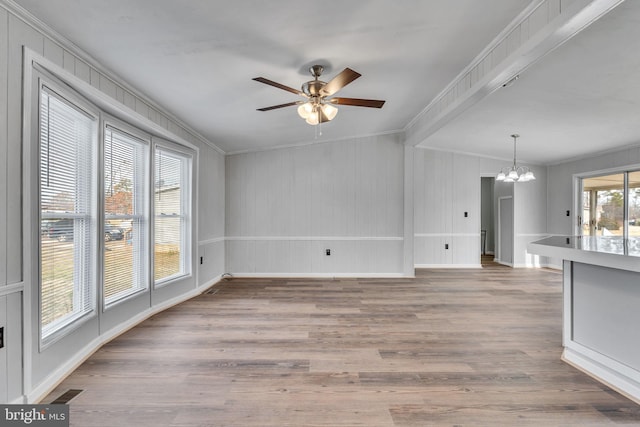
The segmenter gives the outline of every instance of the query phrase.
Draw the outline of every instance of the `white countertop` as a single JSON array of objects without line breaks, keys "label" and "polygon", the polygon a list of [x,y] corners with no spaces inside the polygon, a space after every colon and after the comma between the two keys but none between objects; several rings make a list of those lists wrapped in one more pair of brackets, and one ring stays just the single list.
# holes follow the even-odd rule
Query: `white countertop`
[{"label": "white countertop", "polygon": [[529,244],[527,248],[528,252],[539,255],[619,269],[640,272],[640,238],[636,237],[627,239],[617,236],[552,236]]}]

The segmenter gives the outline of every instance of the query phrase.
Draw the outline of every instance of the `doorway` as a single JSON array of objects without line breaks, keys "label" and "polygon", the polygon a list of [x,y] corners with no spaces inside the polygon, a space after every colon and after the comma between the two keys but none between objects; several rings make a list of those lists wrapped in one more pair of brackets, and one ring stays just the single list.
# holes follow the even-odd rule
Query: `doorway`
[{"label": "doorway", "polygon": [[480,210],[481,214],[480,229],[481,242],[480,246],[481,258],[483,264],[487,262],[492,262],[495,254],[495,210],[494,193],[495,179],[492,175],[491,177],[481,177],[481,205]]},{"label": "doorway", "polygon": [[514,223],[513,212],[513,196],[507,196],[498,198],[498,262],[505,265],[513,266],[513,256],[514,242],[513,227]]}]

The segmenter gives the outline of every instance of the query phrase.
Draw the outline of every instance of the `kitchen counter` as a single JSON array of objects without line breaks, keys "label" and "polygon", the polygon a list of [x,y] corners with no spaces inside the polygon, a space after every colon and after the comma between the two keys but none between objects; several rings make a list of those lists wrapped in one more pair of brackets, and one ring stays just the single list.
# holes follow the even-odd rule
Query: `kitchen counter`
[{"label": "kitchen counter", "polygon": [[617,236],[553,236],[528,244],[528,252],[535,254],[563,260],[563,359],[574,366],[640,403],[640,238],[625,239]]}]

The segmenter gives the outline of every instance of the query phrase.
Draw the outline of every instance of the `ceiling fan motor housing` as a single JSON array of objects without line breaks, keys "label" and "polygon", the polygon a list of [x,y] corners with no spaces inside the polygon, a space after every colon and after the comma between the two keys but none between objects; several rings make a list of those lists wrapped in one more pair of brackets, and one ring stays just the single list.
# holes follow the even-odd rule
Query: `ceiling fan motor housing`
[{"label": "ceiling fan motor housing", "polygon": [[305,82],[302,86],[302,91],[307,95],[311,97],[315,97],[320,96],[320,91],[327,83],[316,79],[311,81]]}]

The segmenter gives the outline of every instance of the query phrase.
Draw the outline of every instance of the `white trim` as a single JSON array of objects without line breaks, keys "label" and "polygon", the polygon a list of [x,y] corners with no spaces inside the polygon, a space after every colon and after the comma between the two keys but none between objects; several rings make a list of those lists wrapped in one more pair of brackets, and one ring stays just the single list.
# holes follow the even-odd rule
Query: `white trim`
[{"label": "white trim", "polygon": [[416,233],[415,232],[414,237],[480,237],[482,233]]},{"label": "white trim", "polygon": [[71,41],[62,35],[12,0],[1,0],[0,6],[32,28],[47,38],[58,44],[73,55],[78,59],[84,62],[114,83],[138,98],[150,107],[156,110],[162,114],[168,119],[201,142],[215,150],[219,153],[224,155],[225,151],[211,142],[206,137],[195,130],[172,113],[167,110],[119,77],[110,70],[106,68],[99,62],[81,49]]},{"label": "white trim", "polygon": [[469,64],[432,99],[430,103],[419,112],[404,128],[405,131],[415,125],[417,121],[446,96],[449,91],[457,86],[475,67],[483,62],[492,52],[499,45],[539,7],[547,0],[534,0],[512,20]]},{"label": "white trim", "polygon": [[358,237],[342,236],[229,236],[225,237],[225,241],[403,241],[404,237],[382,237],[362,236]]},{"label": "white trim", "polygon": [[202,293],[212,286],[216,284],[222,280],[222,274],[220,274],[200,285],[198,285],[198,289],[200,289]]},{"label": "white trim", "polygon": [[556,166],[575,162],[588,159],[591,159],[605,155],[615,153],[632,149],[636,149],[640,148],[640,144],[636,142],[631,144],[622,146],[613,147],[605,150],[589,153],[584,154],[558,161],[554,162],[547,163],[546,166]]},{"label": "white trim", "polygon": [[[568,363],[586,374],[607,385],[639,404],[640,404],[640,373],[616,362],[612,359],[591,351],[585,347],[579,350],[568,347],[563,350],[562,360]],[[614,364],[627,369],[623,370],[609,366]],[[571,343],[573,348],[575,343]]]},{"label": "white trim", "polygon": [[478,269],[483,268],[481,264],[415,264],[415,268],[424,269]]},{"label": "white trim", "polygon": [[517,236],[515,237],[539,237],[544,238],[549,237],[552,235],[548,233],[519,233],[515,235]]},{"label": "white trim", "polygon": [[227,239],[224,237],[219,237],[215,238],[205,240],[199,241],[198,242],[198,246],[202,246],[215,243],[223,242]]},{"label": "white trim", "polygon": [[121,103],[104,92],[81,79],[71,73],[38,53],[26,47],[24,49],[25,63],[25,67],[39,66],[51,74],[56,78],[69,85],[73,90],[81,95],[98,109],[102,110],[110,115],[127,123],[131,126],[139,127],[143,131],[151,134],[152,138],[161,138],[165,140],[172,141],[199,152],[199,147],[187,140],[154,122],[147,117],[142,115],[136,111]]},{"label": "white trim", "polygon": [[233,155],[263,152],[276,150],[293,148],[297,148],[305,146],[322,144],[356,140],[389,135],[399,135],[400,137],[398,142],[404,141],[404,130],[399,129],[397,130],[392,130],[375,133],[341,137],[337,138],[322,140],[305,141],[296,143],[279,145],[277,146],[248,149],[225,152],[228,156]]},{"label": "white trim", "polygon": [[232,272],[231,274],[233,278],[412,278],[416,276],[406,275],[402,273],[240,273]]},{"label": "white trim", "polygon": [[8,402],[8,404],[14,405],[19,404],[25,404],[25,397],[24,395],[20,395],[19,397],[13,400]]},{"label": "white trim", "polygon": [[[439,129],[493,92],[502,88],[504,84],[526,70],[546,55],[559,47],[599,19],[609,11],[620,4],[623,0],[576,0],[561,5],[561,1],[541,0],[534,0],[514,19],[501,32],[495,39],[414,118],[405,127],[408,144],[417,145],[425,141]],[[542,26],[536,28],[529,22],[529,18],[541,5],[560,6],[557,14],[549,13],[549,6],[540,8],[547,19]],[[518,30],[519,25],[529,30],[527,36],[520,37],[510,46],[509,37]],[[506,56],[497,62],[492,55],[502,45],[506,45]],[[484,62],[488,68],[474,83],[473,69],[481,67]]]},{"label": "white trim", "polygon": [[0,297],[12,294],[13,293],[19,293],[24,291],[24,282],[19,282],[17,283],[12,284],[5,286],[1,286],[0,289]]},{"label": "white trim", "polygon": [[[417,149],[436,151],[440,152],[470,156],[492,160],[511,163],[513,162],[513,158],[507,158],[494,156],[485,154],[477,153],[467,151],[431,146],[426,146],[422,145],[426,140],[413,147]],[[530,162],[525,160],[518,159],[520,164],[541,167],[546,167],[545,163]],[[480,174],[480,177],[495,178],[496,173],[490,172],[485,172]]]},{"label": "white trim", "polygon": [[510,263],[504,262],[495,258],[494,257],[494,262],[499,264],[501,265],[503,265],[514,268],[514,264],[512,263]]},{"label": "white trim", "polygon": [[154,315],[197,296],[201,294],[206,289],[219,281],[221,276],[218,276],[206,284],[193,289],[186,293],[166,301],[156,306],[139,313],[128,320],[103,333],[90,342],[65,363],[61,365],[39,384],[30,391],[25,397],[25,402],[29,403],[38,402],[43,398],[63,380],[100,348],[105,344]]}]

